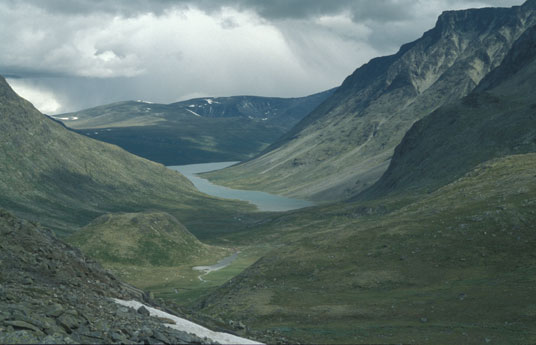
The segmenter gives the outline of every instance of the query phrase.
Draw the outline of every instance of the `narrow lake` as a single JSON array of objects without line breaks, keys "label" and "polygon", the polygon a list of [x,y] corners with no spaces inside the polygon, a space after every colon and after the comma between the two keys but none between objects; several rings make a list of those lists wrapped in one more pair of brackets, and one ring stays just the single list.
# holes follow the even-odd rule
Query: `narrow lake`
[{"label": "narrow lake", "polygon": [[198,176],[197,174],[200,173],[222,169],[239,162],[219,162],[215,163],[195,164],[176,166],[169,166],[169,168],[180,172],[192,182],[198,190],[206,194],[222,198],[246,201],[256,205],[259,211],[287,211],[311,206],[315,205],[312,202],[298,199],[288,198],[259,191],[239,190],[213,184],[209,181]]}]

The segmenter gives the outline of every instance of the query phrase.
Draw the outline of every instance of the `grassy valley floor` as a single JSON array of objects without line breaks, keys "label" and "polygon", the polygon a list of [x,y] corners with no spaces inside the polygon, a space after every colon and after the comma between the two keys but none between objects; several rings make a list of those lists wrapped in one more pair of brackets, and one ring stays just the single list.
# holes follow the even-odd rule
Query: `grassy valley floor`
[{"label": "grassy valley floor", "polygon": [[532,343],[536,341],[535,313],[536,309],[536,257],[534,253],[536,214],[534,207],[536,203],[536,154],[524,154],[486,162],[457,181],[402,207],[394,207],[400,200],[379,200],[373,206],[357,203],[340,206],[338,214],[332,205],[321,218],[322,208],[282,216],[250,236],[251,241],[285,242],[289,244],[265,254],[260,260],[197,304],[198,311],[216,318],[241,321],[252,330],[273,333],[276,339],[285,338],[295,341],[311,343]]}]

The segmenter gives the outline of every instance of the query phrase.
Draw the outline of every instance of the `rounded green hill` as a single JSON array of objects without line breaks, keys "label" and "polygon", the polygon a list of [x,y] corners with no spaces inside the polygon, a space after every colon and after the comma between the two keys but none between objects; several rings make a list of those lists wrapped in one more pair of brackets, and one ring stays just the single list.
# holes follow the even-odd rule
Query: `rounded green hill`
[{"label": "rounded green hill", "polygon": [[69,241],[78,246],[88,255],[104,263],[115,263],[139,266],[173,266],[183,264],[207,255],[210,251],[210,247],[202,243],[193,235],[174,217],[164,212],[145,212],[135,213],[107,214],[99,217],[75,234],[70,237]]}]

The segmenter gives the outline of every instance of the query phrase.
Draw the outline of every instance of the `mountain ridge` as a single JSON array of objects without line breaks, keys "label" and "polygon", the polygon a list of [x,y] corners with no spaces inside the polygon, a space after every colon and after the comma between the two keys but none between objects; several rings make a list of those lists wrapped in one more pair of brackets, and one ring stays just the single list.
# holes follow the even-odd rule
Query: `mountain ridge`
[{"label": "mountain ridge", "polygon": [[388,166],[395,147],[414,122],[441,106],[467,95],[487,73],[499,65],[513,43],[536,20],[532,6],[518,6],[510,8],[493,8],[443,12],[434,28],[426,32],[420,39],[402,46],[398,53],[390,56],[373,59],[350,75],[334,94],[293,129],[280,141],[271,146],[272,150],[246,163],[218,172],[205,174],[214,182],[237,188],[248,189],[259,189],[275,193],[320,201],[330,201],[348,198],[366,189],[379,179]]}]

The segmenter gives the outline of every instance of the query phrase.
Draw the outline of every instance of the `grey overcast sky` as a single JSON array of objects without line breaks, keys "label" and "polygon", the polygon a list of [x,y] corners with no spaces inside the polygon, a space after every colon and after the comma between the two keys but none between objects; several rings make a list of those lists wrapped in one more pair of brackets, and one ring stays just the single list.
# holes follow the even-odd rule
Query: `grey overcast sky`
[{"label": "grey overcast sky", "polygon": [[506,7],[523,4],[521,0],[196,0],[0,0],[0,41],[4,47],[0,52],[0,72],[20,95],[30,100],[41,111],[50,114],[72,111],[121,100],[142,100],[165,103],[205,96],[255,95],[287,97],[303,96],[338,86],[345,77],[371,58],[396,52],[401,44],[415,40],[432,27],[441,11],[489,6]]}]

